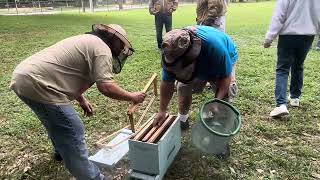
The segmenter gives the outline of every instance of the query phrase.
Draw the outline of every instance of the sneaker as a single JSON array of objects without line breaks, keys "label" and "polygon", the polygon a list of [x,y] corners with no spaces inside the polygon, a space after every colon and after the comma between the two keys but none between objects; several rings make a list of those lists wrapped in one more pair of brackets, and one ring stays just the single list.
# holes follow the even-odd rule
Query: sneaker
[{"label": "sneaker", "polygon": [[185,131],[189,129],[190,127],[190,126],[188,118],[185,122],[181,121],[180,122],[180,126],[182,131]]},{"label": "sneaker", "polygon": [[60,162],[61,161],[63,160],[60,154],[56,152],[53,154],[53,159]]},{"label": "sneaker", "polygon": [[289,114],[289,110],[288,112],[287,107],[285,104],[280,105],[279,107],[273,108],[275,109],[271,111],[270,114],[271,117],[281,117]]},{"label": "sneaker", "polygon": [[289,99],[290,103],[291,106],[294,107],[299,107],[300,106],[300,102],[299,98],[292,98],[294,99]]}]

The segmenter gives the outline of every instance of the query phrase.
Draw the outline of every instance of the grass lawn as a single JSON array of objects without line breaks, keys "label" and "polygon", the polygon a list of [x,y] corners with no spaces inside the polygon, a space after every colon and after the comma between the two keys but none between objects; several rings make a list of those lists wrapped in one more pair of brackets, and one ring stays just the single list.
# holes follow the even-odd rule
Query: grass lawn
[{"label": "grass lawn", "polygon": [[[274,89],[276,54],[276,45],[267,50],[262,48],[262,43],[271,18],[274,2],[263,3],[231,4],[228,12],[227,29],[228,34],[234,39],[238,46],[240,55],[240,60],[237,66],[237,76],[240,94],[233,104],[240,110],[243,120],[243,125],[240,133],[232,142],[232,155],[227,161],[221,161],[213,157],[199,154],[192,146],[190,142],[190,132],[184,135],[182,149],[167,173],[166,179],[308,179],[319,178],[320,170],[320,94],[319,90],[320,64],[320,52],[311,50],[305,63],[305,76],[304,91],[301,108],[289,108],[290,116],[282,120],[274,120],[267,117],[275,105],[274,98]],[[147,9],[139,10],[90,14],[83,15],[71,14],[8,17],[0,16],[0,162],[0,179],[67,179],[71,177],[62,164],[56,162],[51,159],[52,150],[44,129],[34,115],[8,88],[13,69],[20,61],[38,51],[62,39],[88,31],[93,23],[117,23],[123,25],[129,34],[134,46],[136,53],[126,65],[122,73],[115,78],[124,89],[137,91],[141,90],[153,72],[160,74],[160,63],[159,54],[156,50],[154,19],[149,15]],[[81,110],[77,107],[86,126],[87,142],[92,153],[96,151],[93,143],[102,136],[110,133],[126,125],[127,121],[126,112],[129,103],[116,101],[106,98],[98,93],[97,89],[93,87],[85,94],[95,107],[95,115],[91,118],[83,118]],[[195,6],[183,6],[174,15],[174,27],[182,27],[194,24],[195,18]],[[192,124],[196,121],[196,114],[202,102],[212,97],[211,93],[207,92],[201,95],[195,96],[192,111]],[[125,159],[112,173],[115,179],[123,179],[128,168],[128,159]],[[170,112],[177,113],[177,104],[174,98],[170,106]],[[157,102],[150,113],[157,112]]]}]

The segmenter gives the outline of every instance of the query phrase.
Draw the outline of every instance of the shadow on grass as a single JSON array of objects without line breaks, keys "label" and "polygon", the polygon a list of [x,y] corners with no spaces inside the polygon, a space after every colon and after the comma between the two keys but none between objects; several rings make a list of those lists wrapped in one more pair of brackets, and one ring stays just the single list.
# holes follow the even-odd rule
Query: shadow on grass
[{"label": "shadow on grass", "polygon": [[32,165],[28,168],[26,167],[24,171],[26,172],[21,172],[20,180],[25,180],[44,179],[50,179],[61,180],[70,179],[71,177],[70,173],[68,172],[64,166],[63,162],[58,162],[52,159],[49,159],[46,157],[44,158],[32,163]]},{"label": "shadow on grass", "polygon": [[213,155],[203,154],[192,145],[191,140],[191,130],[182,134],[182,145],[180,150],[175,159],[169,168],[166,174],[165,179],[172,180],[181,179],[185,180],[202,179],[231,179],[232,177],[229,171],[222,170],[228,165],[229,159],[224,160],[220,160]]}]

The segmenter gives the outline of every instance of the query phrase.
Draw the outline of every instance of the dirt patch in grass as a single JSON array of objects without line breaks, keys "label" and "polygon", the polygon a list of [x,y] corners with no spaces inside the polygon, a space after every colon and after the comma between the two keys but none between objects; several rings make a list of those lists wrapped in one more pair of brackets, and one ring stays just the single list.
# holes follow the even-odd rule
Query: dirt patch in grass
[{"label": "dirt patch in grass", "polygon": [[5,122],[6,124],[7,119],[3,117],[0,117],[0,125],[4,124]]}]

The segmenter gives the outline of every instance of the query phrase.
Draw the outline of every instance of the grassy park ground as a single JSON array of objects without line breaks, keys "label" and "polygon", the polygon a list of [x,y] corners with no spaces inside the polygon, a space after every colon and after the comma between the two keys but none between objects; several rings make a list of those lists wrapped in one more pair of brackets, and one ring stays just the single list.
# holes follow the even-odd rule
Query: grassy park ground
[{"label": "grassy park ground", "polygon": [[[269,49],[263,49],[262,43],[269,24],[275,2],[231,4],[228,12],[227,31],[237,44],[239,49],[240,59],[237,65],[237,77],[239,88],[239,95],[234,103],[241,113],[243,122],[240,134],[233,139],[231,157],[224,162],[213,157],[199,154],[192,146],[190,139],[190,131],[184,134],[182,148],[166,175],[166,179],[315,179],[320,177],[320,84],[320,52],[311,50],[305,63],[305,80],[301,108],[289,108],[290,114],[288,118],[277,120],[270,119],[268,115],[275,105],[274,98],[274,89],[276,54],[276,43]],[[38,51],[67,37],[89,31],[92,23],[117,23],[122,25],[127,31],[136,51],[135,55],[127,63],[122,73],[116,76],[116,80],[126,89],[137,91],[142,89],[153,72],[160,74],[160,60],[155,41],[154,18],[149,15],[147,9],[139,10],[89,14],[84,15],[70,14],[27,16],[0,16],[0,169],[0,179],[70,179],[71,176],[62,164],[51,159],[52,149],[44,129],[34,115],[8,88],[13,69],[20,61]],[[103,97],[94,86],[85,94],[94,105],[95,115],[90,118],[83,117],[80,108],[76,107],[86,125],[86,137],[91,154],[98,150],[92,145],[96,140],[128,124],[126,113],[129,103],[116,101]],[[183,6],[174,15],[173,23],[175,28],[194,24],[195,18],[195,6]],[[192,124],[196,121],[196,114],[202,102],[211,98],[212,94],[208,91],[200,95],[195,96],[192,111]],[[126,158],[113,171],[103,170],[107,173],[112,173],[115,179],[124,179],[128,166],[128,159]],[[177,113],[175,99],[170,106],[171,113]],[[152,108],[150,114],[157,111],[158,102]]]}]

